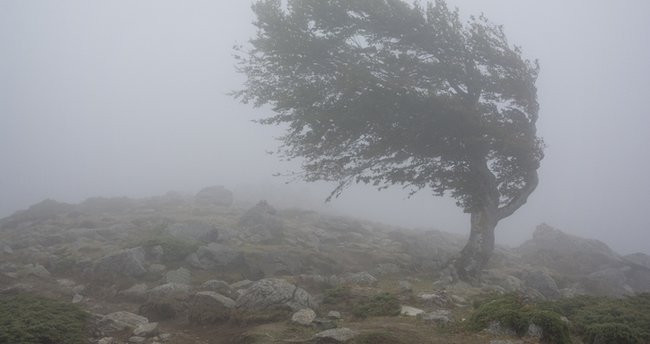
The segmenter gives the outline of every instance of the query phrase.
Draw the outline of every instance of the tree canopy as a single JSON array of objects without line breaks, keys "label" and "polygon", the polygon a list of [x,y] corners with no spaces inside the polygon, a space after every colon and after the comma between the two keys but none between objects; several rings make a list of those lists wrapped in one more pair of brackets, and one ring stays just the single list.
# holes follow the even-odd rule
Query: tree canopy
[{"label": "tree canopy", "polygon": [[523,58],[521,49],[509,43],[502,27],[491,23],[482,15],[462,22],[458,10],[452,10],[441,0],[423,5],[412,5],[400,0],[289,0],[286,6],[280,0],[259,0],[253,6],[258,31],[248,46],[238,47],[238,70],[246,76],[245,88],[235,93],[243,102],[271,106],[273,115],[260,121],[265,124],[284,124],[289,129],[281,139],[280,151],[287,159],[299,158],[303,161],[300,177],[307,181],[325,180],[339,183],[331,195],[337,195],[352,183],[367,183],[381,188],[400,184],[413,192],[428,188],[436,195],[451,195],[468,214],[484,210],[491,214],[490,225],[510,215],[525,202],[538,183],[537,170],[543,157],[543,141],[535,134],[539,108],[535,83],[539,72],[538,63]]}]

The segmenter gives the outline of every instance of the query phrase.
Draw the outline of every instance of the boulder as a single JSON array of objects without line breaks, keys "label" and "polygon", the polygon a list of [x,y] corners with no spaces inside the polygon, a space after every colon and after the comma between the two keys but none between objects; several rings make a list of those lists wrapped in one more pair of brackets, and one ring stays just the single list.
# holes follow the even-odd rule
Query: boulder
[{"label": "boulder", "polygon": [[196,194],[194,199],[196,203],[201,205],[216,206],[231,206],[234,200],[233,192],[229,190],[222,186],[211,186],[202,189]]},{"label": "boulder", "polygon": [[125,290],[119,291],[119,295],[130,301],[138,302],[145,301],[147,297],[147,292],[148,288],[146,284],[140,283],[141,284],[136,284],[129,288]]},{"label": "boulder", "polygon": [[99,259],[95,264],[93,271],[94,274],[98,279],[105,280],[113,279],[117,275],[122,275],[132,277],[140,277],[147,273],[147,269],[145,267],[145,250],[141,247],[138,247],[130,249],[126,249]]},{"label": "boulder", "polygon": [[112,313],[103,316],[99,321],[98,325],[98,329],[104,334],[109,334],[122,331],[126,329],[134,329],[143,324],[147,324],[149,321],[147,318],[136,314],[124,311],[120,311]]},{"label": "boulder", "polygon": [[630,254],[623,257],[627,261],[640,266],[650,269],[650,256],[646,254],[642,253],[633,253],[635,254]]},{"label": "boulder", "polygon": [[526,285],[528,287],[537,291],[541,294],[546,298],[551,299],[555,299],[560,297],[561,295],[560,291],[554,279],[549,275],[543,271],[538,270],[529,271],[527,270],[522,272],[521,279]]},{"label": "boulder", "polygon": [[147,337],[145,338],[157,336],[159,332],[158,323],[156,322],[152,322],[150,323],[142,324],[135,328],[136,329],[132,332],[134,336],[143,337]]},{"label": "boulder", "polygon": [[605,244],[597,240],[582,238],[567,234],[545,224],[537,227],[532,239],[522,244],[517,250],[521,254],[523,262],[535,266],[541,266],[549,268],[563,274],[575,276],[584,275],[601,270],[607,267],[620,264],[623,260]]},{"label": "boulder", "polygon": [[225,245],[217,243],[213,243],[199,248],[196,253],[196,262],[193,264],[198,264],[198,268],[209,270],[220,268],[231,268],[240,270],[247,269],[246,263],[242,253]]},{"label": "boulder", "polygon": [[627,281],[626,274],[630,269],[625,267],[621,268],[609,268],[594,272],[580,280],[580,285],[587,293],[596,295],[607,296],[612,296],[619,297],[628,294],[633,294],[634,290],[625,282]]},{"label": "boulder", "polygon": [[236,301],[236,306],[238,309],[253,310],[264,310],[273,307],[279,307],[288,308],[295,311],[305,308],[317,309],[317,304],[312,296],[306,291],[282,279],[268,278],[270,279],[263,279],[251,285]]},{"label": "boulder", "polygon": [[147,294],[147,302],[141,305],[138,312],[145,315],[149,318],[155,321],[162,321],[176,318],[183,314],[186,314],[187,308],[187,302],[191,296],[191,288],[187,285],[169,283],[151,289]]},{"label": "boulder", "polygon": [[182,267],[178,269],[170,271],[165,274],[165,279],[167,283],[179,284],[184,285],[189,285],[191,282],[191,273],[187,268]]},{"label": "boulder", "polygon": [[408,306],[401,306],[400,314],[406,316],[416,317],[417,316],[424,313],[424,311],[420,309],[414,307]]},{"label": "boulder", "polygon": [[312,324],[312,323],[316,318],[316,314],[313,310],[306,308],[307,309],[302,309],[296,312],[292,315],[291,321],[294,323],[304,326],[308,326]]},{"label": "boulder", "polygon": [[46,279],[50,278],[51,274],[50,273],[46,268],[39,264],[28,264],[23,267],[22,275],[23,274],[26,276],[35,276],[42,279]]},{"label": "boulder", "polygon": [[230,317],[231,311],[235,305],[235,301],[223,295],[209,291],[196,293],[192,298],[189,305],[189,322],[196,324],[212,324],[228,320]]},{"label": "boulder", "polygon": [[282,237],[284,225],[281,219],[277,214],[276,210],[265,201],[261,201],[255,206],[245,212],[241,217],[238,223],[240,230],[240,236],[242,240],[254,243],[271,243],[279,241]]},{"label": "boulder", "polygon": [[338,320],[342,318],[341,313],[337,311],[331,311],[327,313],[327,318],[335,320]]}]

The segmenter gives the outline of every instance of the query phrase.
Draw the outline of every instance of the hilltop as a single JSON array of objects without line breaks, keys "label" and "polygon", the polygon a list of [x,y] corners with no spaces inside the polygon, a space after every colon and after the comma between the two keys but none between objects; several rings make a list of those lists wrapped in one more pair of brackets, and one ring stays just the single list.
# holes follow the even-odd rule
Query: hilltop
[{"label": "hilltop", "polygon": [[600,241],[572,236],[542,223],[529,241],[516,248],[498,247],[481,279],[471,284],[458,281],[448,262],[462,249],[466,238],[441,231],[420,231],[297,209],[277,209],[263,200],[249,209],[236,206],[231,192],[221,187],[210,187],[192,196],[175,193],[144,199],[114,198],[92,198],[76,205],[47,200],[0,220],[0,295],[36,295],[72,303],[91,314],[89,331],[94,343],[157,342],[182,343],[377,342],[386,343],[401,342],[388,334],[414,338],[405,342],[460,343],[544,342],[545,336],[529,329],[523,339],[507,329],[493,328],[476,332],[454,329],[472,316],[474,302],[490,295],[519,295],[527,302],[544,302],[586,295],[622,298],[650,291],[650,257],[641,253],[622,257]]}]

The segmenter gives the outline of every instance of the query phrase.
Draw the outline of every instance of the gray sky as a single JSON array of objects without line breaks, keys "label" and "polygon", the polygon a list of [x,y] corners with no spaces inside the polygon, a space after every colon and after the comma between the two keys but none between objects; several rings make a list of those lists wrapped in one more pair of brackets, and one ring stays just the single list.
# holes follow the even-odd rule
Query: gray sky
[{"label": "gray sky", "polygon": [[[242,77],[233,72],[232,45],[244,42],[254,34],[249,1],[88,1],[0,0],[0,217],[46,198],[75,202],[91,196],[150,196],[172,190],[194,192],[206,185],[223,184],[249,194],[251,189],[269,190],[268,198],[278,198],[270,193],[287,193],[285,204],[320,205],[332,186],[324,184],[283,186],[283,181],[270,175],[292,168],[264,152],[276,147],[277,128],[259,126],[249,121],[269,113],[239,104],[225,93],[240,86]],[[523,47],[526,56],[540,59],[542,69],[538,84],[541,109],[538,128],[548,145],[540,173],[541,183],[527,205],[498,226],[497,240],[513,245],[527,239],[535,226],[543,221],[574,234],[601,239],[623,253],[638,251],[650,252],[650,152],[650,115],[646,101],[650,98],[650,2],[643,0],[612,1],[448,0],[465,15],[483,12],[493,21],[503,25],[510,40]],[[399,189],[376,193],[373,188],[356,187],[325,208],[397,225],[433,227],[465,234],[470,220],[448,199],[435,199],[424,190],[410,200]]]}]

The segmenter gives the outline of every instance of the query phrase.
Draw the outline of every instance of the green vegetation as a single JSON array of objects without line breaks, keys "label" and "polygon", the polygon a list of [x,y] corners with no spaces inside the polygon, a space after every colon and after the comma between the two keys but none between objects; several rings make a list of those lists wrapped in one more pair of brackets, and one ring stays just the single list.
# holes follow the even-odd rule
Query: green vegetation
[{"label": "green vegetation", "polygon": [[16,295],[12,296],[0,297],[0,344],[81,344],[86,342],[86,324],[87,314],[76,306],[71,304],[30,295]]},{"label": "green vegetation", "polygon": [[468,325],[470,329],[478,331],[483,329],[493,322],[498,322],[504,327],[512,330],[519,335],[525,335],[530,324],[534,324],[542,328],[542,342],[560,344],[571,343],[568,325],[561,320],[561,315],[550,310],[546,310],[538,307],[534,304],[527,304],[519,295],[509,294],[490,299],[482,303],[471,317]]},{"label": "green vegetation", "polygon": [[342,306],[348,309],[355,317],[364,318],[375,316],[395,316],[399,315],[401,308],[400,302],[395,295],[388,293],[383,293],[373,296],[355,295],[349,287],[340,286],[332,289],[325,290],[324,295],[323,304],[330,305]]},{"label": "green vegetation", "polygon": [[559,313],[570,319],[573,331],[590,343],[596,338],[600,339],[597,343],[645,343],[650,342],[650,294],[646,293],[619,299],[603,297],[583,296],[544,303],[539,306]]},{"label": "green vegetation", "polygon": [[333,305],[346,302],[353,298],[350,288],[341,286],[334,288],[325,290],[324,293],[323,303]]},{"label": "green vegetation", "polygon": [[599,324],[590,326],[586,332],[585,339],[587,343],[610,344],[638,344],[642,343],[636,331],[626,325],[609,323],[610,324]]},{"label": "green vegetation", "polygon": [[[650,342],[650,294],[647,293],[620,299],[604,297],[585,296],[542,302],[526,302],[519,296],[512,294],[497,296],[491,296],[475,303],[476,310],[468,323],[469,328],[476,331],[484,329],[493,321],[497,321],[503,326],[514,331],[519,335],[524,335],[531,323],[541,327],[543,331],[542,341],[548,343],[570,343],[569,332],[582,338],[585,343],[614,344],[638,344]],[[569,321],[570,326],[561,320],[562,315],[566,317]]]},{"label": "green vegetation", "polygon": [[355,304],[352,309],[352,314],[357,317],[364,318],[371,316],[396,316],[400,314],[401,307],[399,301],[396,296],[388,293],[381,293],[383,294],[376,295],[361,301]]}]

